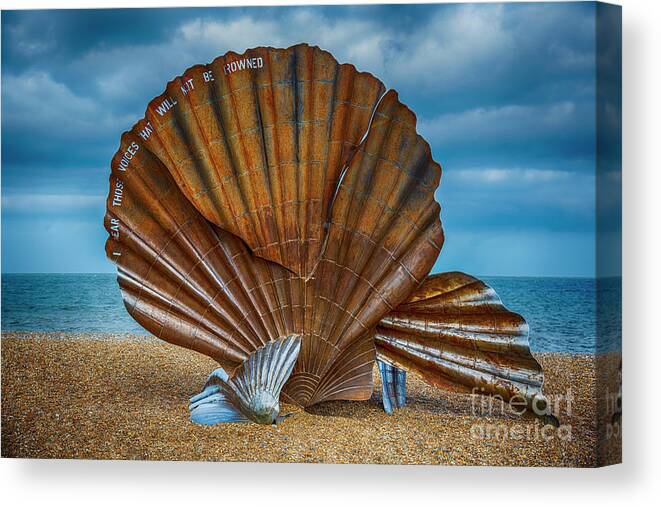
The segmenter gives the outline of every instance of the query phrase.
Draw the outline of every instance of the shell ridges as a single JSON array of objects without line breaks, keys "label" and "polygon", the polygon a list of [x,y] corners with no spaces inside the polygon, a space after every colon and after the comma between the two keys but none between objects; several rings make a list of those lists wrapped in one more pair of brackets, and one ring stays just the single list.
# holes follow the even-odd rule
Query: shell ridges
[{"label": "shell ridges", "polygon": [[536,396],[541,396],[543,377],[541,367],[531,354],[528,343],[528,325],[522,317],[504,307],[493,289],[474,277],[458,272],[430,275],[407,301],[381,320],[376,330],[375,338],[377,358],[396,367],[421,374],[428,382],[439,387],[450,387],[479,394],[499,395],[506,401],[517,395],[523,397],[530,405]]},{"label": "shell ridges", "polygon": [[292,370],[300,349],[300,336],[290,336],[285,338],[269,342],[255,351],[238,369],[231,378],[222,368],[215,370],[209,378],[202,392],[191,398],[189,408],[192,420],[201,424],[215,424],[219,422],[246,422],[251,421],[263,424],[272,424],[278,422],[280,391]]},{"label": "shell ridges", "polygon": [[[404,301],[428,274],[444,240],[434,193],[442,170],[432,159],[428,144],[417,134],[415,115],[375,77],[340,63],[322,49],[301,44],[287,49],[253,48],[241,54],[231,52],[206,65],[196,65],[168,84],[165,93],[150,102],[143,120],[122,136],[119,150],[113,159],[105,224],[110,236],[106,244],[107,255],[117,263],[118,280],[127,309],[142,326],[160,338],[213,357],[229,372],[235,372],[262,347],[285,336],[301,335],[300,354],[282,394],[286,399],[305,406],[329,399],[368,399],[372,392],[373,330],[380,320]],[[251,366],[255,381],[265,373]]]}]

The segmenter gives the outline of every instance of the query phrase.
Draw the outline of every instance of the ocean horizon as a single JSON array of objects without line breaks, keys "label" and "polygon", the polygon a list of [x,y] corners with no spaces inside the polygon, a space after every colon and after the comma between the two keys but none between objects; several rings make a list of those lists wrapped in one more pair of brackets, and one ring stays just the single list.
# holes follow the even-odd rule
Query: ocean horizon
[{"label": "ocean horizon", "polygon": [[[596,302],[597,279],[587,277],[532,277],[484,276],[480,278],[494,288],[506,306],[524,317],[530,325],[530,345],[533,352],[595,353],[621,350],[621,325],[618,317],[621,311],[621,278],[606,278],[599,281],[600,310],[598,315]],[[2,273],[1,332],[41,332],[130,334],[149,335],[126,311],[114,273]]]}]

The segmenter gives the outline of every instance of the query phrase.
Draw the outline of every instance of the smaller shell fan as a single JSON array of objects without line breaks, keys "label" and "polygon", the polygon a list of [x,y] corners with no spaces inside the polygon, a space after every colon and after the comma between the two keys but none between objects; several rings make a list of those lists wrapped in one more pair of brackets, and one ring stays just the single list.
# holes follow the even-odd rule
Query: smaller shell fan
[{"label": "smaller shell fan", "polygon": [[214,371],[209,378],[202,392],[190,400],[191,421],[209,425],[223,422],[246,422],[251,421],[262,424],[280,423],[285,416],[279,416],[279,404],[280,392],[293,368],[300,349],[300,337],[292,336],[287,338],[270,342],[256,350],[241,366],[232,378],[221,368]]},{"label": "smaller shell fan", "polygon": [[454,272],[429,276],[417,291],[412,294],[407,301],[381,320],[376,330],[375,340],[379,359],[393,366],[418,373],[433,385],[443,388],[449,387],[478,394],[499,395],[506,401],[517,395],[524,398],[529,407],[543,413],[547,409],[541,390],[543,382],[542,368],[530,352],[528,341],[528,325],[521,316],[506,309],[495,291],[478,279],[462,273]]}]

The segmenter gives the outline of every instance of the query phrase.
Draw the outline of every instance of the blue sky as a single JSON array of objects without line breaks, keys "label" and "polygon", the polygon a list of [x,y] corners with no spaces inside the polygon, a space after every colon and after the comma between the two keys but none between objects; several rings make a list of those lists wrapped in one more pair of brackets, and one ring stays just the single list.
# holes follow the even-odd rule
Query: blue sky
[{"label": "blue sky", "polygon": [[207,62],[229,50],[240,51],[256,45],[286,46],[305,41],[331,51],[340,62],[349,62],[378,76],[418,114],[420,132],[430,142],[434,157],[445,169],[437,196],[447,239],[434,271],[462,270],[477,275],[592,276],[594,272],[595,208],[595,12],[594,4],[481,4],[273,8],[34,11],[2,12],[2,272],[114,272],[114,266],[103,256],[106,234],[102,224],[110,160],[118,146],[120,135],[142,116],[149,100],[163,91],[166,82],[194,64]]}]

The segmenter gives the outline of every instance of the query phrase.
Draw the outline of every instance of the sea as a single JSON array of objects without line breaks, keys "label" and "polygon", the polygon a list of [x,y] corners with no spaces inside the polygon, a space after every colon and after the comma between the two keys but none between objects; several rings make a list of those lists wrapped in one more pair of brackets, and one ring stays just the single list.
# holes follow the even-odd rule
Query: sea
[{"label": "sea", "polygon": [[[543,352],[589,353],[621,350],[621,278],[608,278],[596,280],[591,278],[511,277],[481,277],[484,281],[495,289],[506,306],[524,316],[530,327],[530,343],[532,351]],[[1,313],[1,328],[2,332],[17,331],[91,333],[110,333],[115,335],[138,334],[148,335],[125,310],[114,274],[2,274]],[[598,287],[599,305],[595,302]]]}]

